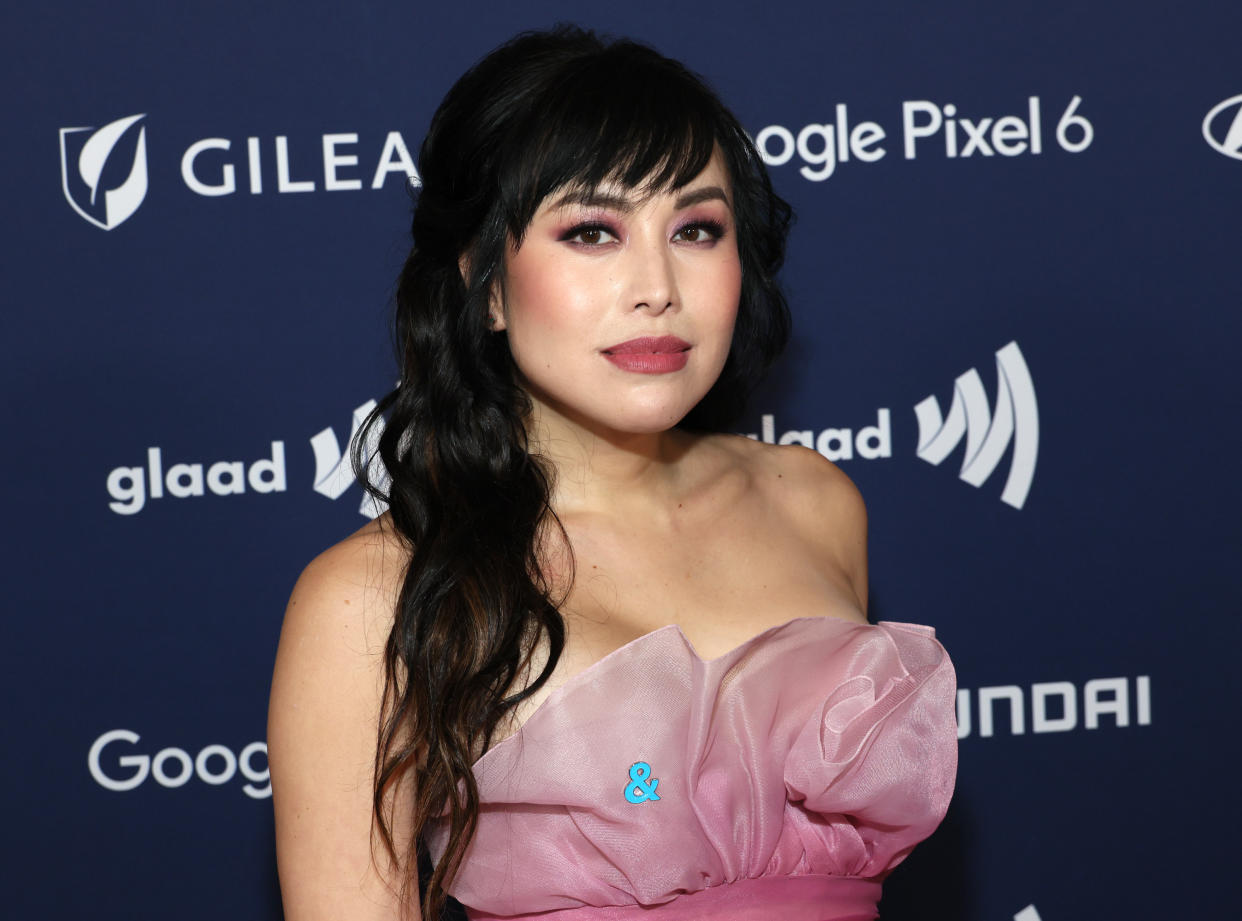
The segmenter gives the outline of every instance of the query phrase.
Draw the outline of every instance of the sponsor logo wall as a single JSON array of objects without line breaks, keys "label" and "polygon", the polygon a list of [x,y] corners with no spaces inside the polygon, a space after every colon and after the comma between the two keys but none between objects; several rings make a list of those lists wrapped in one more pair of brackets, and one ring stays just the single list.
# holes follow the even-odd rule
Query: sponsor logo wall
[{"label": "sponsor logo wall", "polygon": [[[857,9],[797,3],[762,11],[673,9],[643,1],[592,23],[651,41],[705,74],[735,108],[798,217],[785,270],[797,332],[786,361],[748,407],[737,434],[817,450],[856,480],[869,506],[873,618],[932,624],[956,660],[961,761],[957,796],[943,827],[886,881],[883,918],[951,921],[1230,918],[1235,896],[1226,889],[1239,748],[1236,653],[1242,642],[1237,416],[1242,389],[1233,354],[1242,335],[1237,216],[1242,205],[1242,91],[1234,51],[1242,10],[1219,2],[1180,12],[1176,31],[1154,10],[1077,8],[1069,31],[1057,9]],[[17,545],[7,557],[16,731],[41,757],[13,760],[14,918],[279,918],[265,729],[267,684],[286,596],[304,563],[381,511],[354,483],[348,446],[392,375],[382,321],[404,249],[418,144],[438,98],[473,59],[516,30],[584,14],[548,0],[505,11],[471,1],[447,11],[371,2],[296,19],[226,1],[214,14],[83,10],[70,22],[18,11],[26,52],[5,56],[19,94],[9,111],[13,245],[8,271],[8,478]],[[1179,841],[1193,842],[1194,886],[1170,868],[1169,800]],[[47,854],[71,840],[90,849],[73,886]]]}]

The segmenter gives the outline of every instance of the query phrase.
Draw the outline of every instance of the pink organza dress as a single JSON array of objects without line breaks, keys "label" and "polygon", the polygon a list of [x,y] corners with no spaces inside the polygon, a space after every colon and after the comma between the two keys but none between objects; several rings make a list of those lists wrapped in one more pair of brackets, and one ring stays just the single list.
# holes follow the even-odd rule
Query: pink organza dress
[{"label": "pink organza dress", "polygon": [[[482,804],[477,831],[450,891],[473,921],[512,918],[580,921],[777,919],[781,921],[860,921],[875,918],[882,878],[940,823],[949,803],[956,773],[955,673],[930,627],[893,623],[862,625],[831,617],[801,617],[769,629],[719,658],[703,661],[677,625],[666,626],[626,644],[556,689],[515,734],[491,748],[474,766]],[[438,863],[448,842],[443,822],[426,832],[431,856]]]}]

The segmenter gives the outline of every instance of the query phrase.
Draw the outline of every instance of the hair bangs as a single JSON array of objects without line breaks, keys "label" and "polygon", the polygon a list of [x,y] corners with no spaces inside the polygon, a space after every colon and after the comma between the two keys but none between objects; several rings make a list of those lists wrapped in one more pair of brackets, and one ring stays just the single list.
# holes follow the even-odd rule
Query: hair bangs
[{"label": "hair bangs", "polygon": [[588,194],[611,182],[644,195],[684,187],[708,165],[723,129],[713,97],[695,81],[669,72],[669,63],[643,47],[622,42],[594,60],[579,61],[548,85],[543,104],[531,107],[531,114],[514,126],[512,150],[500,193],[511,238],[519,242],[542,202],[557,191],[572,190]]}]

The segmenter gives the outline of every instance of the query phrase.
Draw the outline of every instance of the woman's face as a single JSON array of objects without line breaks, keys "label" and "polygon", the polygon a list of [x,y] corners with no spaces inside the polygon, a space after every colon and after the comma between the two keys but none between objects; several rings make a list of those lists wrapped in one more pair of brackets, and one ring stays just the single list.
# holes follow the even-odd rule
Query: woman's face
[{"label": "woman's face", "polygon": [[495,329],[505,329],[523,384],[545,418],[548,410],[574,424],[621,433],[652,433],[672,428],[699,402],[719,376],[729,351],[741,288],[741,269],[727,172],[717,151],[703,172],[682,188],[649,194],[608,184],[584,194],[554,192],[538,209],[519,248],[509,249],[498,297],[491,307]]}]

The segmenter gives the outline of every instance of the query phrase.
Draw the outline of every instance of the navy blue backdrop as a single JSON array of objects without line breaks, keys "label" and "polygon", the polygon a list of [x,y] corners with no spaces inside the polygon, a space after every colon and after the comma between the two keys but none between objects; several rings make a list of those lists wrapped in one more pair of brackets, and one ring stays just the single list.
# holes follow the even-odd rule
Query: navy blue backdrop
[{"label": "navy blue backdrop", "polygon": [[957,797],[943,828],[890,879],[885,918],[1009,921],[1235,917],[1237,897],[1227,883],[1236,845],[1242,527],[1237,476],[1242,213],[1242,7],[1226,0],[1191,5],[949,2],[916,8],[894,3],[524,4],[369,2],[260,5],[224,0],[193,11],[170,3],[26,4],[0,13],[5,102],[4,480],[12,486],[5,567],[8,724],[7,918],[280,918],[264,735],[269,676],[285,598],[303,563],[364,521],[359,490],[336,465],[358,409],[384,392],[393,374],[384,323],[406,242],[408,173],[433,108],[463,68],[513,32],[566,19],[647,40],[708,76],[760,143],[778,188],[799,213],[786,275],[798,331],[787,359],[748,412],[742,432],[817,446],[858,482],[871,510],[872,618],[932,623],[958,663],[961,766]]}]

